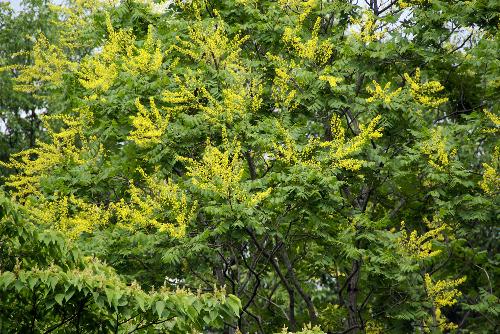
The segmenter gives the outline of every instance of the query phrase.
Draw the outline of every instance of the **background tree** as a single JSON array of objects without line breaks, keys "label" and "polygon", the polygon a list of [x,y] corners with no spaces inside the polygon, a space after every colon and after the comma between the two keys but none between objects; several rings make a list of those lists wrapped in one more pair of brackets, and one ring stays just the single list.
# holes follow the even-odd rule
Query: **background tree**
[{"label": "background tree", "polygon": [[[181,315],[176,330],[222,328],[224,332],[262,333],[298,331],[317,333],[496,332],[498,320],[497,276],[499,164],[498,132],[499,64],[498,5],[493,1],[369,1],[362,5],[348,1],[251,0],[229,1],[95,1],[48,7],[53,15],[54,37],[39,35],[33,49],[33,63],[19,70],[15,88],[36,96],[50,107],[43,125],[45,139],[30,149],[12,155],[4,166],[16,172],[5,178],[5,190],[38,232],[58,234],[84,255],[108,263],[94,270],[117,283],[117,290],[127,291],[136,280],[146,290],[158,287],[207,291],[223,308],[210,311],[212,300],[196,307],[196,317],[182,304],[171,307]],[[88,326],[107,320],[111,327],[138,309],[158,331],[169,332],[171,323],[162,323],[154,293],[149,302],[150,312],[127,300],[133,311],[116,309],[93,314]],[[77,316],[60,314],[50,308],[53,325],[45,325],[35,316],[34,332],[57,324],[78,330]],[[0,267],[7,287],[22,281],[13,257],[10,266]],[[216,286],[239,298],[225,304]],[[16,307],[34,309],[37,303],[22,302]],[[81,296],[60,302],[77,303]],[[231,311],[240,313],[237,320],[231,318]],[[83,261],[82,269],[93,265]]]}]

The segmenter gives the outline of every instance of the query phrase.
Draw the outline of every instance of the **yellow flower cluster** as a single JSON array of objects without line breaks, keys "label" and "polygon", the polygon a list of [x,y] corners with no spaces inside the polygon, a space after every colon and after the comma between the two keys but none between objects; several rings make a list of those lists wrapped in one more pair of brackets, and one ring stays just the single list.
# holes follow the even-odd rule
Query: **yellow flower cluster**
[{"label": "yellow flower cluster", "polygon": [[209,26],[205,26],[200,22],[195,23],[189,30],[189,40],[185,41],[177,37],[179,44],[172,47],[179,52],[197,61],[212,65],[216,70],[226,69],[229,67],[236,68],[240,67],[239,62],[239,55],[241,51],[240,47],[250,36],[241,37],[238,35],[231,39],[228,37],[224,27],[224,22],[219,19],[219,21]]},{"label": "yellow flower cluster", "polygon": [[52,227],[66,234],[69,238],[74,239],[84,232],[92,232],[97,226],[101,226],[107,224],[110,218],[110,212],[94,204],[88,203],[81,199],[74,196],[56,196],[56,200],[49,200],[42,198],[33,201],[29,200],[24,204],[27,209],[27,212],[36,223]]},{"label": "yellow flower cluster", "polygon": [[456,328],[456,325],[447,321],[447,319],[442,316],[441,309],[442,307],[451,306],[457,303],[457,299],[456,298],[461,296],[461,292],[456,289],[456,287],[466,281],[466,276],[455,280],[438,280],[437,282],[433,282],[429,274],[426,272],[424,279],[427,294],[434,306],[436,320],[437,324],[441,330],[451,330]]},{"label": "yellow flower cluster", "polygon": [[201,190],[210,192],[230,201],[234,199],[250,206],[256,205],[268,196],[271,192],[271,187],[264,191],[251,194],[245,189],[243,182],[244,170],[242,162],[240,159],[241,149],[240,143],[236,141],[229,143],[226,131],[223,127],[223,139],[226,150],[222,151],[208,142],[201,162],[192,159],[183,157],[179,157],[180,160],[186,162],[188,171],[187,175],[191,177],[192,182],[194,186]]},{"label": "yellow flower cluster", "polygon": [[446,137],[442,133],[443,127],[436,127],[431,130],[431,136],[428,140],[424,141],[420,149],[422,153],[428,156],[428,161],[431,166],[436,169],[443,171],[445,167],[449,164],[450,159],[454,158],[458,150],[453,149],[448,153],[446,146]]},{"label": "yellow flower cluster", "polygon": [[215,98],[203,87],[201,89],[202,94],[208,101],[208,105],[199,105],[200,108],[210,120],[215,120],[223,116],[228,124],[232,123],[235,116],[243,116],[250,112],[255,112],[260,109],[262,102],[262,98],[263,86],[253,78],[248,85],[243,78],[234,81],[234,84],[229,87],[222,89],[222,101],[220,102]]},{"label": "yellow flower cluster", "polygon": [[93,15],[98,12],[111,8],[117,4],[120,0],[74,0],[63,4],[49,4],[49,8],[57,15],[58,19],[50,22],[57,27],[58,34],[57,39],[59,44],[70,50],[75,50],[81,48],[89,48],[87,43],[88,39],[86,35],[92,25]]},{"label": "yellow flower cluster", "polygon": [[286,110],[291,111],[297,107],[297,101],[294,100],[297,93],[297,89],[292,88],[295,84],[292,72],[298,67],[292,59],[289,63],[280,56],[276,56],[269,53],[266,55],[269,60],[275,64],[275,76],[273,80],[272,93],[273,100],[275,101],[275,107],[279,110],[282,108]]},{"label": "yellow flower cluster", "polygon": [[405,0],[399,0],[398,3],[399,7],[402,8],[407,8],[412,6],[413,5],[422,5],[428,3],[428,0],[409,0],[403,1]]},{"label": "yellow flower cluster", "polygon": [[367,102],[373,102],[377,100],[382,100],[385,104],[389,105],[395,97],[396,97],[401,93],[402,89],[401,87],[391,92],[390,90],[391,82],[389,82],[383,87],[373,79],[373,87],[369,86],[366,89],[372,96],[366,99]]},{"label": "yellow flower cluster", "polygon": [[381,29],[380,24],[377,23],[376,19],[371,11],[365,11],[360,18],[351,18],[351,22],[356,28],[351,29],[352,36],[357,40],[364,43],[368,43],[380,40],[384,37],[386,33],[386,29]]},{"label": "yellow flower cluster", "polygon": [[500,177],[499,173],[497,173],[496,169],[486,163],[482,163],[485,170],[483,174],[483,178],[480,182],[480,187],[488,194],[492,194],[490,195],[497,193],[500,189]]},{"label": "yellow flower cluster", "polygon": [[102,62],[96,61],[96,59],[88,59],[83,62],[78,74],[79,74],[79,81],[83,87],[90,90],[94,90],[98,91],[105,92],[111,87],[115,80],[118,74],[118,69],[116,63],[111,63],[107,64]]},{"label": "yellow flower cluster", "polygon": [[319,0],[278,0],[278,5],[284,10],[286,10],[294,14],[294,15],[298,13],[298,24],[301,25],[314,8],[319,4]]},{"label": "yellow flower cluster", "polygon": [[124,58],[124,63],[123,65],[126,70],[136,76],[141,73],[156,73],[160,68],[163,61],[163,55],[161,51],[161,44],[159,40],[155,40],[152,25],[149,25],[145,42],[141,48],[133,48],[132,56]]},{"label": "yellow flower cluster", "polygon": [[386,333],[383,324],[374,320],[370,320],[366,322],[366,326],[365,333],[368,334],[381,334]]},{"label": "yellow flower cluster", "polygon": [[303,148],[299,148],[299,146],[286,129],[279,123],[277,123],[277,129],[283,138],[283,142],[279,144],[274,144],[274,149],[276,153],[276,158],[288,164],[299,164],[319,169],[322,165],[320,161],[314,156],[314,152],[321,149],[326,149],[328,161],[331,161],[331,167],[355,171],[360,169],[364,162],[363,160],[351,158],[349,157],[359,152],[364,145],[371,140],[382,137],[381,129],[375,128],[379,122],[381,117],[377,116],[366,126],[360,125],[360,133],[347,141],[345,137],[345,130],[342,125],[340,117],[334,114],[331,119],[331,128],[333,139],[330,141],[322,141],[316,137],[309,138],[308,142]]},{"label": "yellow flower cluster", "polygon": [[101,52],[95,55],[87,57],[82,62],[81,67],[78,72],[80,82],[84,88],[101,92],[106,92],[112,86],[121,69],[135,76],[142,74],[148,74],[157,72],[161,67],[163,60],[163,56],[160,42],[154,39],[152,26],[148,26],[148,32],[145,40],[143,46],[139,48],[135,44],[135,38],[131,31],[125,30],[115,30],[112,25],[110,17],[107,15],[106,22],[108,34],[108,39],[102,48]]},{"label": "yellow flower cluster", "polygon": [[321,81],[325,81],[328,82],[331,88],[333,88],[337,86],[343,79],[343,78],[330,75],[321,75],[317,78]]},{"label": "yellow flower cluster", "polygon": [[300,58],[310,61],[317,61],[320,65],[328,62],[333,52],[333,46],[327,41],[319,42],[319,31],[321,24],[321,19],[319,16],[315,23],[309,40],[302,42],[301,38],[298,36],[302,27],[286,27],[282,39],[286,44],[290,45],[291,49],[295,51]]},{"label": "yellow flower cluster", "polygon": [[406,231],[404,222],[401,222],[401,234],[398,239],[398,243],[402,251],[406,254],[412,258],[416,260],[422,260],[433,257],[440,254],[441,250],[432,251],[432,245],[433,241],[442,238],[442,232],[448,227],[444,224],[432,229],[419,236],[416,230],[412,231],[409,235]]},{"label": "yellow flower cluster", "polygon": [[[23,151],[12,155],[8,163],[0,162],[0,165],[9,168],[18,170],[18,173],[10,175],[7,180],[6,185],[14,189],[13,193],[15,197],[21,199],[29,195],[39,195],[40,181],[52,172],[55,167],[67,164],[83,165],[88,160],[97,159],[99,153],[92,157],[87,156],[92,152],[95,153],[90,146],[91,138],[86,138],[83,132],[85,125],[90,125],[93,119],[92,115],[87,109],[82,109],[77,116],[59,115],[46,116],[42,119],[48,135],[51,140],[48,142],[37,142],[37,147],[29,149]],[[57,122],[62,123],[64,127],[56,132],[51,122]]]},{"label": "yellow flower cluster", "polygon": [[445,88],[437,81],[429,81],[421,84],[421,73],[419,68],[416,68],[414,78],[410,77],[408,73],[405,73],[404,76],[405,80],[409,83],[410,87],[410,92],[414,100],[424,106],[431,107],[437,107],[444,103],[448,101],[448,98],[438,98],[433,95],[443,90]]},{"label": "yellow flower cluster", "polygon": [[[177,89],[165,90],[162,93],[162,101],[166,104],[161,108],[171,115],[174,115],[179,112],[184,111],[190,108],[199,109],[197,98],[193,92],[201,89],[202,85],[196,77],[190,70],[186,70],[182,78],[175,74],[172,75],[173,81],[178,85]],[[178,60],[176,59],[170,67],[172,68],[176,66]]]},{"label": "yellow flower cluster", "polygon": [[117,77],[119,68],[117,64],[120,54],[125,53],[127,57],[133,56],[133,46],[135,38],[130,31],[121,30],[115,31],[112,25],[109,15],[105,18],[108,32],[108,39],[99,54],[86,57],[82,62],[81,67],[78,72],[79,80],[83,87],[90,90],[105,92],[111,87]]},{"label": "yellow flower cluster", "polygon": [[44,35],[40,33],[33,48],[32,57],[33,64],[23,68],[16,80],[16,84],[15,89],[22,92],[33,93],[37,92],[41,84],[48,84],[54,87],[60,87],[63,83],[63,75],[67,72],[71,71],[76,67],[75,63],[71,62],[60,48],[50,43]]},{"label": "yellow flower cluster", "polygon": [[[317,166],[317,161],[309,159],[300,151],[296,142],[292,137],[290,133],[286,130],[280,122],[276,122],[276,128],[283,138],[283,141],[280,143],[273,143],[273,145],[276,155],[279,160],[291,165],[299,163],[303,165]],[[314,141],[310,139],[309,143],[312,143]]]},{"label": "yellow flower cluster", "polygon": [[120,202],[110,204],[110,208],[117,216],[118,224],[122,227],[127,229],[146,228],[151,227],[156,228],[160,231],[166,231],[173,237],[183,237],[186,232],[187,225],[195,216],[197,206],[196,202],[188,209],[187,197],[176,184],[171,181],[162,180],[157,177],[148,175],[141,169],[137,169],[144,179],[145,185],[144,189],[131,185],[128,191],[130,196],[130,203],[126,203],[122,198]]},{"label": "yellow flower cluster", "polygon": [[446,318],[442,313],[441,308],[436,308],[435,311],[435,317],[437,325],[438,328],[443,332],[449,332],[453,330],[459,328],[457,327],[459,326],[452,322],[449,322]]},{"label": "yellow flower cluster", "polygon": [[[201,9],[203,9],[205,5],[205,0],[174,0],[175,5],[180,9],[185,12],[188,13],[193,17],[199,20],[201,20]],[[212,11],[216,13],[217,13],[217,10]]]},{"label": "yellow flower cluster", "polygon": [[484,129],[484,132],[495,134],[499,132],[500,132],[500,117],[494,114],[486,109],[483,110],[483,111],[488,119],[493,123],[494,127],[492,128]]},{"label": "yellow flower cluster", "polygon": [[222,151],[208,142],[201,162],[196,161],[189,158],[182,158],[180,159],[188,163],[188,176],[192,177],[193,184],[202,190],[206,190],[217,194],[224,198],[229,198],[233,195],[235,195],[234,190],[238,188],[238,184],[242,179],[244,172],[241,162],[239,158],[240,152],[240,147],[239,143],[235,143],[232,154],[229,150]]},{"label": "yellow flower cluster", "polygon": [[145,147],[150,145],[159,143],[163,134],[168,126],[170,117],[169,113],[165,118],[161,115],[156,105],[153,97],[150,97],[150,104],[151,110],[146,109],[145,105],[142,105],[139,98],[135,99],[135,104],[139,112],[136,116],[132,116],[132,123],[134,130],[129,134],[128,139],[134,141],[137,145]]},{"label": "yellow flower cluster", "polygon": [[492,195],[497,194],[500,190],[500,174],[498,171],[500,164],[500,147],[496,145],[492,156],[492,160],[491,164],[483,163],[484,170],[483,177],[479,184],[485,193]]},{"label": "yellow flower cluster", "polygon": [[374,139],[382,137],[381,129],[376,127],[380,121],[381,117],[380,114],[373,118],[367,126],[360,124],[359,129],[360,131],[358,135],[346,141],[345,138],[345,129],[343,128],[339,115],[333,114],[331,121],[331,129],[334,140],[327,142],[322,142],[319,146],[330,148],[329,153],[330,158],[332,161],[332,167],[341,168],[348,170],[355,171],[359,170],[364,162],[363,160],[348,158],[350,156],[357,154],[365,144]]},{"label": "yellow flower cluster", "polygon": [[338,145],[342,144],[345,139],[345,128],[343,127],[341,118],[337,114],[333,114],[330,120],[330,127],[332,135],[333,141]]},{"label": "yellow flower cluster", "polygon": [[[214,97],[197,78],[198,73],[189,71],[181,78],[174,75],[174,79],[180,89],[164,92],[163,100],[168,104],[173,105],[179,110],[189,106],[202,111],[209,121],[224,121],[231,124],[236,116],[240,117],[245,115],[249,112],[254,112],[260,109],[262,102],[263,85],[253,77],[246,68],[242,65],[240,56],[242,44],[247,40],[249,36],[242,36],[229,37],[226,31],[224,22],[218,16],[217,21],[206,26],[201,21],[194,24],[189,31],[189,40],[182,40],[178,37],[178,45],[174,45],[172,49],[195,60],[209,65],[215,70],[225,76],[224,85],[221,89],[221,97]],[[197,96],[193,95],[193,91],[197,91]],[[208,101],[200,104],[200,100]]]}]

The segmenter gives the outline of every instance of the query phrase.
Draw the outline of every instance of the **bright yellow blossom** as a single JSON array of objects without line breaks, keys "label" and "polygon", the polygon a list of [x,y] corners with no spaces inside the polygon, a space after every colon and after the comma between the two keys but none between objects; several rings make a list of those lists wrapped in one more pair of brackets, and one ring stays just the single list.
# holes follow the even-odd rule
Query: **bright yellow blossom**
[{"label": "bright yellow blossom", "polygon": [[498,171],[500,164],[500,146],[495,146],[492,156],[492,160],[489,164],[487,163],[483,163],[484,171],[482,180],[479,183],[480,186],[486,194],[492,195],[497,194],[500,190],[500,174]]},{"label": "bright yellow blossom", "polygon": [[354,171],[359,170],[365,161],[351,157],[359,152],[364,145],[371,140],[382,137],[381,129],[375,128],[379,122],[381,117],[377,116],[366,126],[360,125],[360,133],[356,136],[348,140],[345,139],[345,131],[339,116],[334,114],[331,119],[331,123],[332,141],[322,141],[316,137],[310,137],[307,143],[303,148],[299,148],[298,144],[280,122],[275,123],[283,139],[282,143],[273,145],[278,159],[288,164],[299,164],[315,168],[320,168],[321,162],[310,153],[321,150],[325,151],[328,159],[331,163],[331,167]]},{"label": "bright yellow blossom", "polygon": [[429,139],[423,142],[421,148],[421,152],[427,156],[429,164],[435,169],[443,171],[445,167],[449,164],[450,160],[456,156],[457,150],[453,149],[448,152],[446,145],[447,140],[443,133],[443,127],[437,127],[430,130],[431,134]]},{"label": "bright yellow blossom", "polygon": [[397,97],[401,93],[402,89],[401,86],[395,90],[391,92],[390,89],[391,83],[389,82],[383,87],[377,82],[373,79],[373,86],[375,87],[368,86],[366,89],[372,96],[366,99],[367,102],[372,102],[378,100],[382,100],[385,104],[389,105],[395,97]]},{"label": "bright yellow blossom", "polygon": [[242,162],[240,159],[241,147],[240,143],[236,141],[229,143],[225,129],[223,129],[223,139],[226,150],[222,151],[208,142],[201,162],[189,158],[179,157],[180,160],[187,163],[188,175],[191,179],[194,186],[201,190],[210,192],[231,201],[235,200],[242,203],[246,203],[250,206],[254,206],[267,197],[271,191],[271,187],[263,191],[251,194],[245,187],[243,182],[244,170]]},{"label": "bright yellow blossom", "polygon": [[66,72],[70,72],[75,69],[76,64],[70,61],[64,53],[62,49],[50,43],[44,35],[40,34],[37,39],[32,51],[33,64],[23,68],[19,76],[15,79],[16,83],[15,90],[31,93],[37,93],[41,84],[47,84],[53,87],[60,87],[63,83],[63,76]]},{"label": "bright yellow blossom", "polygon": [[111,216],[110,212],[102,208],[95,204],[86,202],[82,199],[78,198],[73,195],[69,196],[59,196],[55,194],[56,200],[49,200],[42,197],[35,200],[28,200],[25,204],[28,213],[33,220],[40,224],[54,228],[66,234],[69,238],[74,239],[84,232],[91,232],[100,226],[106,225]]},{"label": "bright yellow blossom", "polygon": [[337,86],[339,82],[340,82],[344,79],[343,78],[330,75],[321,75],[317,78],[321,81],[325,81],[328,82],[331,88],[333,88]]},{"label": "bright yellow blossom", "polygon": [[440,238],[443,231],[448,227],[444,224],[436,228],[430,230],[419,236],[416,230],[412,231],[409,235],[406,231],[404,222],[401,222],[401,235],[398,239],[399,247],[409,256],[417,260],[423,260],[440,254],[441,250],[432,250],[433,241]]},{"label": "bright yellow blossom", "polygon": [[483,110],[483,111],[487,117],[493,124],[493,128],[490,128],[484,129],[484,132],[495,134],[500,132],[500,117],[494,114],[486,109]]},{"label": "bright yellow blossom", "polygon": [[319,4],[319,0],[278,0],[278,5],[284,10],[289,11],[294,14],[298,14],[298,24],[301,25],[314,8]]},{"label": "bright yellow blossom", "polygon": [[145,184],[145,188],[139,188],[132,184],[128,191],[130,198],[130,202],[127,202],[123,199],[116,203],[110,204],[110,210],[114,212],[117,217],[119,225],[124,228],[132,230],[151,227],[167,232],[173,237],[183,237],[186,232],[187,225],[195,216],[197,205],[196,201],[189,209],[186,193],[185,195],[177,185],[171,181],[160,180],[160,177],[147,175],[140,167],[138,171],[143,177]]},{"label": "bright yellow blossom", "polygon": [[168,126],[170,115],[162,116],[156,105],[153,97],[150,97],[150,111],[143,105],[142,105],[139,98],[135,99],[135,104],[139,112],[136,116],[132,116],[132,123],[135,129],[129,134],[128,138],[140,146],[150,146],[148,145],[159,143],[163,134]]},{"label": "bright yellow blossom", "polygon": [[311,38],[303,42],[298,35],[300,31],[300,26],[292,28],[290,27],[286,27],[283,34],[283,41],[289,45],[294,52],[302,59],[312,61],[316,61],[321,64],[326,63],[330,58],[333,52],[333,46],[327,41],[319,42],[319,33],[321,18],[318,17],[315,23],[311,34]]},{"label": "bright yellow blossom", "polygon": [[381,24],[377,22],[376,18],[371,11],[365,11],[360,18],[351,18],[351,22],[357,29],[351,29],[352,36],[357,40],[364,43],[368,43],[380,40],[384,37],[386,33],[386,29],[381,28]]},{"label": "bright yellow blossom", "polygon": [[404,74],[404,78],[408,83],[410,87],[410,92],[415,101],[423,105],[424,106],[433,107],[435,108],[448,101],[448,98],[438,98],[433,95],[443,90],[445,88],[437,81],[429,81],[421,84],[421,73],[418,67],[415,71],[415,75],[412,79],[407,72]]},{"label": "bright yellow blossom", "polygon": [[441,308],[455,305],[457,302],[457,298],[461,296],[461,292],[456,289],[456,287],[466,281],[466,276],[455,280],[438,280],[435,283],[427,272],[424,277],[425,288],[429,299],[433,302],[436,324],[442,331],[456,329],[456,325],[450,322],[442,315]]},{"label": "bright yellow blossom", "polygon": [[[92,113],[87,109],[81,109],[77,111],[77,116],[59,115],[45,116],[42,120],[47,131],[50,141],[48,142],[37,142],[37,146],[12,155],[10,161],[7,163],[0,162],[5,167],[18,170],[18,173],[10,175],[7,179],[6,185],[14,189],[13,193],[15,197],[21,199],[31,195],[40,195],[40,183],[42,179],[50,175],[55,168],[63,166],[85,165],[87,163],[94,161],[102,154],[102,148],[91,144],[94,140],[85,136],[84,132],[84,128],[92,123],[93,119]],[[54,123],[62,123],[63,127],[57,131],[54,128]]]}]

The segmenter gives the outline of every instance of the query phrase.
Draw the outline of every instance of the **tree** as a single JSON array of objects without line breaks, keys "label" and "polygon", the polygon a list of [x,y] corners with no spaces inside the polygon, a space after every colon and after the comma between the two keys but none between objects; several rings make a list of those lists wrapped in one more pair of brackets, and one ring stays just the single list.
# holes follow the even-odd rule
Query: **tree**
[{"label": "tree", "polygon": [[[46,108],[46,101],[36,99],[29,95],[15,89],[15,79],[19,74],[19,69],[32,63],[32,51],[38,34],[42,33],[46,36],[50,36],[53,28],[50,22],[54,17],[54,13],[49,10],[47,1],[23,1],[23,10],[16,14],[7,1],[0,3],[0,43],[2,47],[0,51],[0,145],[0,160],[6,161],[11,153],[19,152],[20,150],[34,146],[36,140],[41,133],[39,115]],[[5,169],[1,169],[2,173],[7,172]]]},{"label": "tree", "polygon": [[[179,314],[178,330],[219,328],[228,333],[263,333],[297,331],[316,333],[494,332],[498,326],[498,298],[496,294],[499,170],[498,126],[498,5],[493,1],[371,1],[362,6],[350,1],[249,0],[229,1],[96,1],[49,7],[57,18],[52,39],[41,34],[33,48],[33,63],[20,70],[16,88],[35,95],[52,106],[43,121],[45,139],[32,148],[11,155],[4,167],[16,172],[5,178],[5,188],[36,233],[58,235],[84,254],[80,266],[117,283],[117,291],[128,291],[136,280],[145,290],[157,287],[208,291],[193,317],[183,302],[170,308]],[[129,301],[124,309],[84,313],[91,330],[104,321],[113,326],[140,309],[157,331],[169,332],[154,301],[158,292],[151,292],[148,309]],[[48,310],[52,325],[32,325],[33,332],[56,325],[77,327],[81,312],[60,315],[56,308]],[[0,267],[7,287],[22,279],[13,266],[14,256],[9,267]],[[51,298],[76,308],[82,296],[67,300],[58,294]],[[221,287],[231,294],[228,303],[222,303]],[[209,310],[215,302],[222,309]]]}]

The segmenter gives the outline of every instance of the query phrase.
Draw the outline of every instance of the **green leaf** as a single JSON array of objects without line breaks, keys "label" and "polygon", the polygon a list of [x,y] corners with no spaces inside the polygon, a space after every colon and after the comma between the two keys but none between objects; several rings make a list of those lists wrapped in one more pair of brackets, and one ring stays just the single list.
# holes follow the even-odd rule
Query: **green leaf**
[{"label": "green leaf", "polygon": [[145,300],[143,296],[138,294],[138,295],[135,296],[135,299],[137,303],[138,304],[140,309],[144,312],[146,311],[145,304]]},{"label": "green leaf", "polygon": [[155,309],[157,313],[160,318],[162,317],[162,314],[165,308],[165,302],[161,300],[155,303]]},{"label": "green leaf", "polygon": [[11,283],[16,279],[15,274],[11,272],[4,272],[0,274],[0,288],[6,290]]},{"label": "green leaf", "polygon": [[227,303],[234,315],[238,316],[242,307],[241,302],[241,300],[237,297],[235,295],[229,294],[226,300]]},{"label": "green leaf", "polygon": [[56,294],[54,298],[57,303],[62,306],[63,305],[63,301],[65,297],[65,294],[59,293],[61,294]]}]

